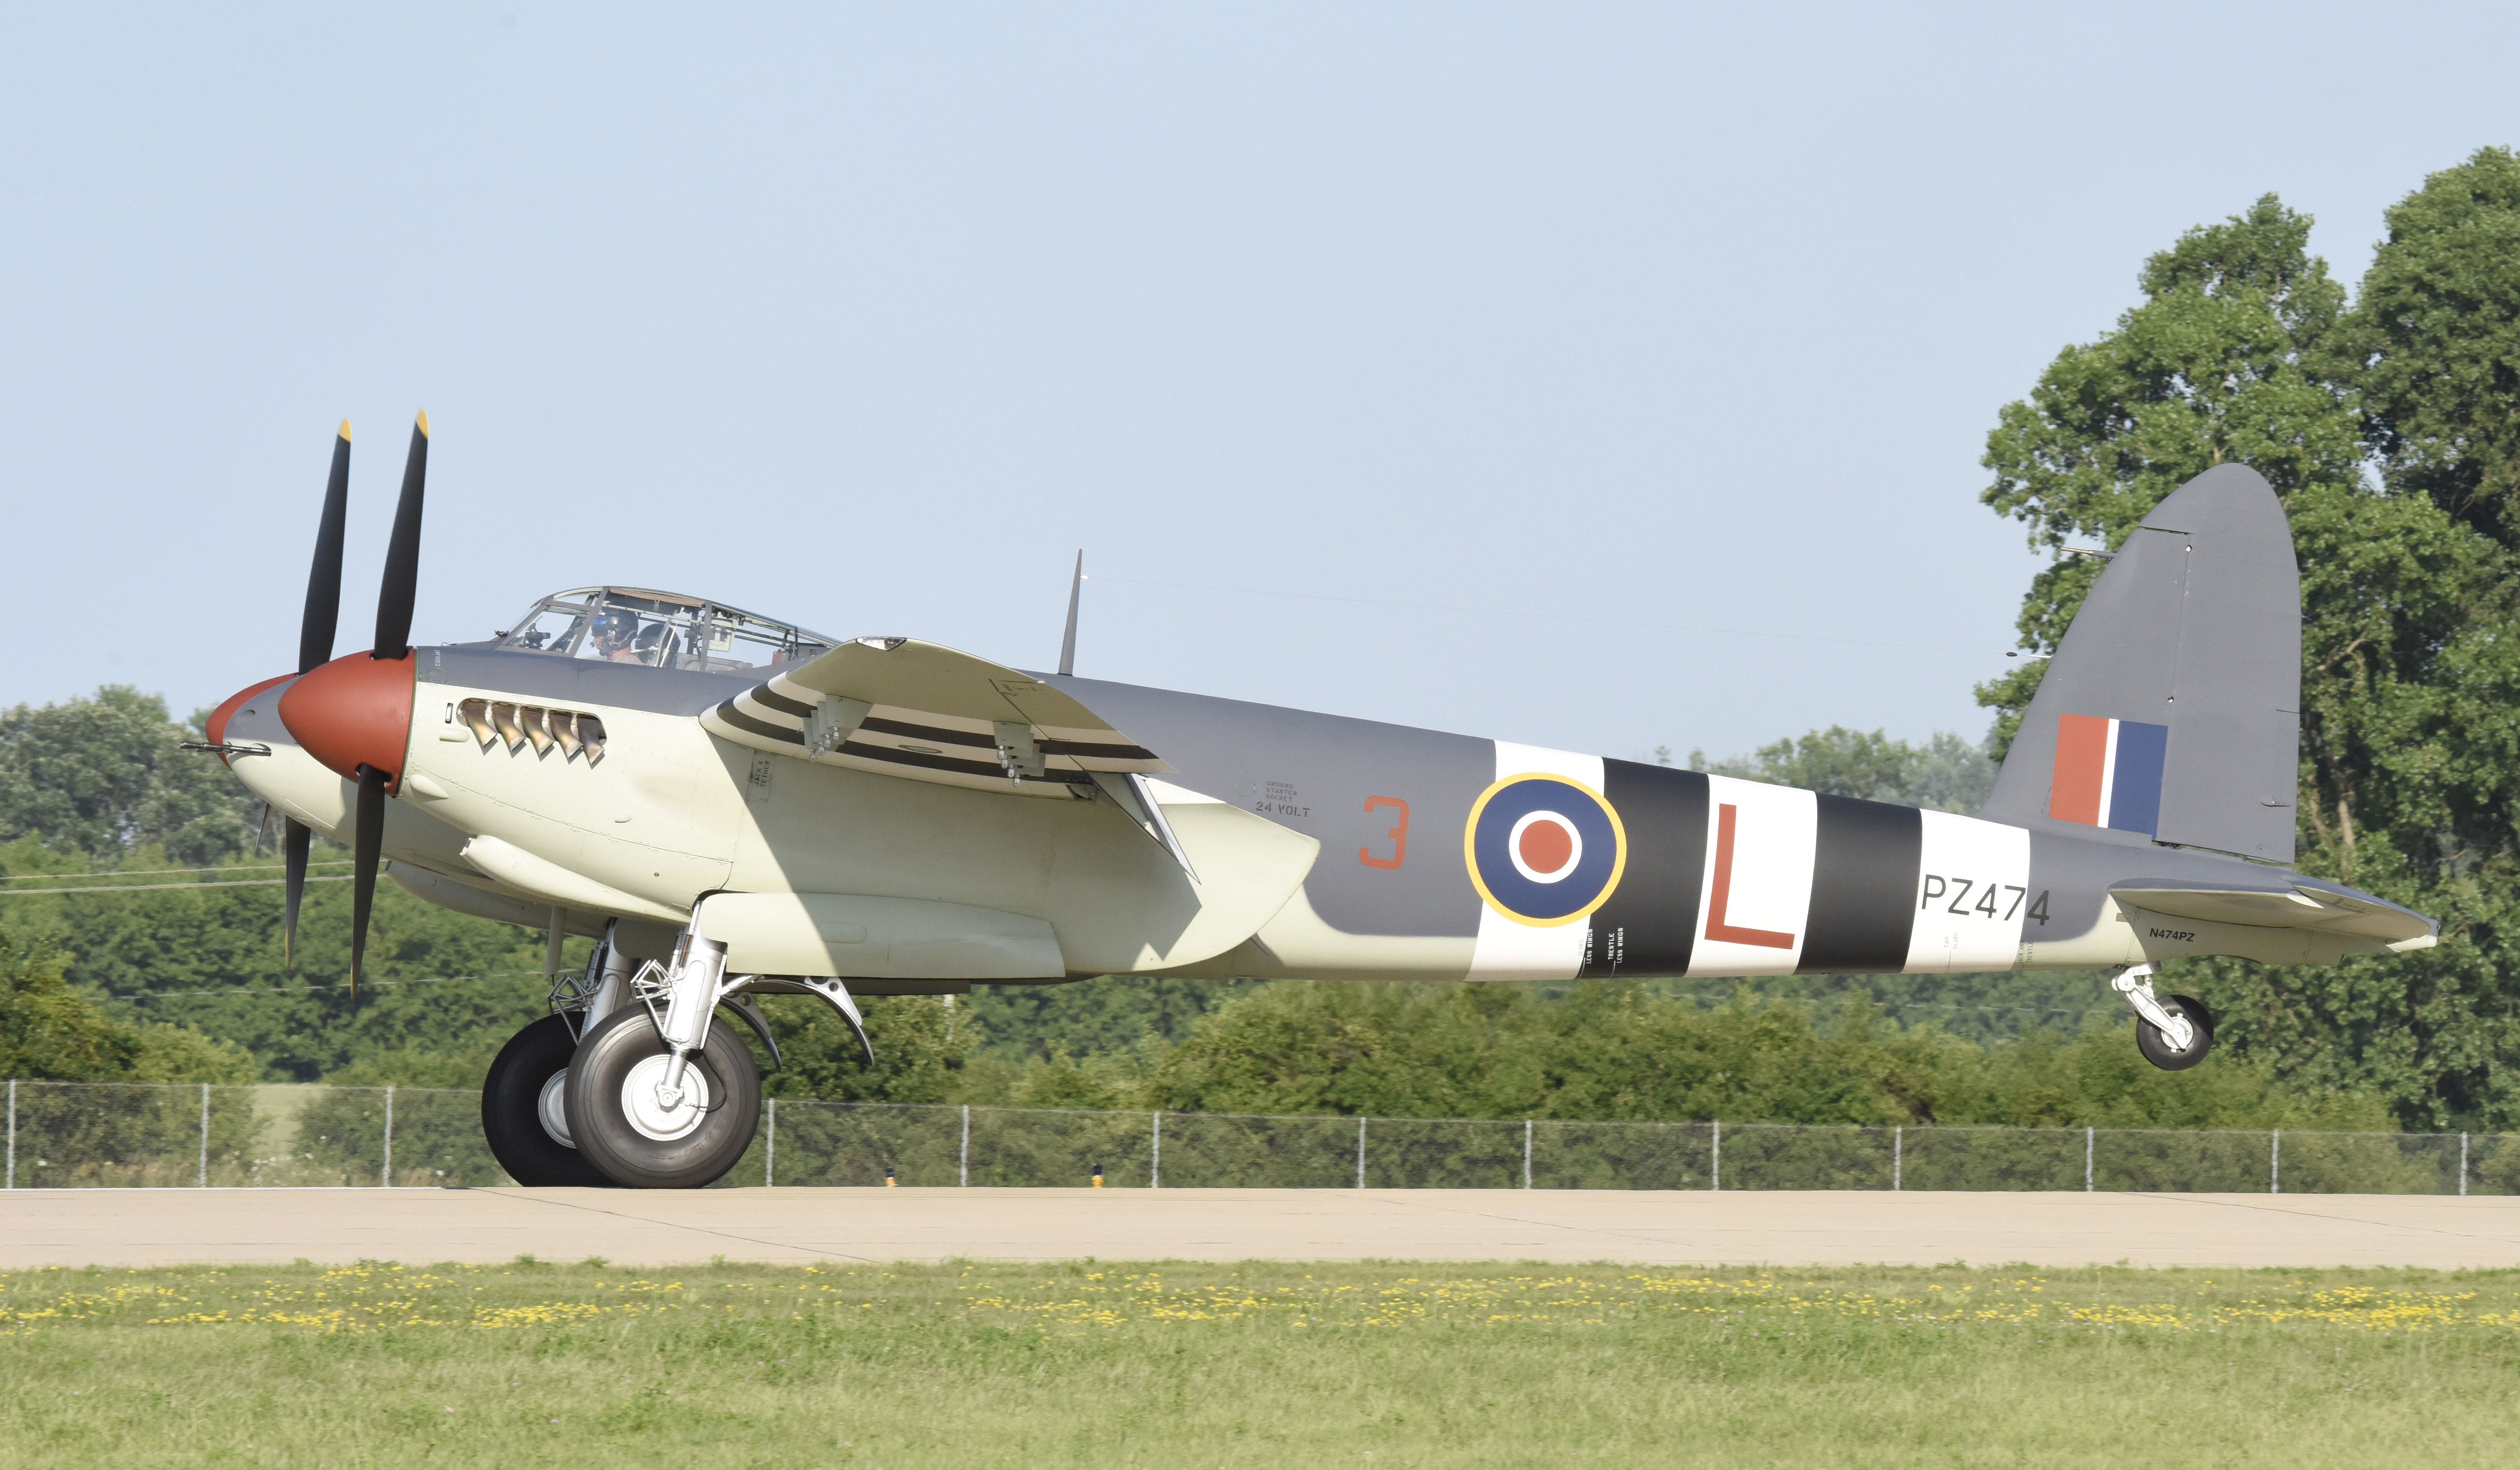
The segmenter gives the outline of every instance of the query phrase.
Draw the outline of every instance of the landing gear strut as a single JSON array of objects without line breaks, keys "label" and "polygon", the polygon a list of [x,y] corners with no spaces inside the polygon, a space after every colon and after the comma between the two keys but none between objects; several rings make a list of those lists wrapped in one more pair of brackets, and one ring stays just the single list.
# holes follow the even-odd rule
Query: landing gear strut
[{"label": "landing gear strut", "polygon": [[587,1030],[571,1061],[562,1100],[575,1144],[611,1180],[630,1187],[700,1187],[721,1178],[743,1154],[755,1132],[762,1094],[759,1070],[738,1032],[711,1022],[722,1006],[758,1036],[775,1068],[780,1058],[765,1019],[746,992],[814,994],[842,1014],[865,1047],[864,1024],[844,984],[834,979],[726,974],[728,945],[705,938],[697,915],[677,945],[670,965],[649,961],[629,980],[621,1006]]},{"label": "landing gear strut", "polygon": [[527,1027],[504,1048],[483,1091],[484,1130],[495,1155],[513,1178],[525,1184],[617,1184],[632,1187],[699,1187],[717,1180],[741,1159],[754,1135],[762,1097],[760,1070],[738,1031],[710,1024],[722,1006],[756,1036],[776,1068],[780,1049],[750,993],[790,993],[815,995],[843,1017],[872,1062],[863,1020],[844,983],[834,978],[725,974],[728,946],[703,938],[697,915],[678,943],[671,963],[634,964],[619,955],[609,925],[582,976],[556,976],[551,1001],[555,1014]]},{"label": "landing gear strut", "polygon": [[2124,967],[2111,977],[2112,987],[2126,999],[2138,1015],[2138,1044],[2140,1054],[2155,1067],[2172,1071],[2185,1070],[2201,1062],[2213,1047],[2214,1031],[2211,1015],[2201,1002],[2186,996],[2156,997],[2150,978],[2158,967],[2148,962]]}]

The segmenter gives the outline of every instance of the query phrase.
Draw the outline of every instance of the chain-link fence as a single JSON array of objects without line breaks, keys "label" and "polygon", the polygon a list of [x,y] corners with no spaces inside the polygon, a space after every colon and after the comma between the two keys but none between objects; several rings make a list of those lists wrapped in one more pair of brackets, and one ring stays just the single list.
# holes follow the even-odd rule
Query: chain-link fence
[{"label": "chain-link fence", "polygon": [[[2010,1190],[2520,1194],[2520,1135],[1822,1126],[1402,1119],[772,1101],[749,1152],[721,1183],[728,1186],[997,1186],[1237,1187]],[[432,1089],[23,1083],[7,1084],[5,1187],[455,1186],[508,1183],[482,1141],[477,1092]]]}]

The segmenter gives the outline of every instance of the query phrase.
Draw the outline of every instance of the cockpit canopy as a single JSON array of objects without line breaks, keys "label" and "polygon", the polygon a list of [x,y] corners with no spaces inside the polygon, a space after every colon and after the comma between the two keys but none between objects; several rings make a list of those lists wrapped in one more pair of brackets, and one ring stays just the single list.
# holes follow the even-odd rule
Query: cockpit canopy
[{"label": "cockpit canopy", "polygon": [[593,587],[562,592],[541,600],[512,631],[498,635],[497,646],[548,654],[703,672],[742,671],[811,659],[829,650],[837,641],[720,603],[677,594],[625,587]]}]

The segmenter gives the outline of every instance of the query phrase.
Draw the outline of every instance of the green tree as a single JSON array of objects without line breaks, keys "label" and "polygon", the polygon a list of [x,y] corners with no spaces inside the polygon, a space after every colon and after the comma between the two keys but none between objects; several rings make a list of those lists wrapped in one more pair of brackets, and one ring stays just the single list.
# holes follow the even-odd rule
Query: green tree
[{"label": "green tree", "polygon": [[2343,370],[2362,387],[2367,433],[2394,492],[2424,495],[2450,514],[2508,548],[2520,546],[2520,525],[2511,512],[2520,481],[2520,156],[2507,148],[2485,148],[2461,164],[2435,174],[2386,214],[2387,230],[2336,346]]},{"label": "green tree", "polygon": [[127,1025],[70,987],[62,972],[61,957],[40,941],[27,941],[0,928],[0,1077],[30,1080],[237,1083],[252,1081],[257,1068],[244,1048],[173,1025]]},{"label": "green tree", "polygon": [[1795,1005],[1763,1002],[1746,990],[1711,1008],[1635,985],[1586,981],[1554,994],[1524,986],[1276,983],[1230,1002],[1155,1064],[1132,1103],[1188,1111],[1442,1117],[1798,1123],[2170,1128],[2386,1128],[2389,1114],[2373,1093],[2288,1085],[2264,1061],[2237,1060],[2172,1075],[2141,1062],[2126,1023],[2066,1040],[2043,1029],[1984,1047],[1927,1028],[1899,1029],[1857,1007],[1823,1030]]},{"label": "green tree", "polygon": [[[7,921],[22,934],[58,950],[70,986],[126,1016],[179,1022],[241,1046],[261,1060],[268,1081],[315,1082],[370,1056],[380,1059],[353,1079],[413,1085],[441,1085],[462,1068],[477,1086],[479,1069],[512,1033],[545,1011],[541,935],[433,907],[386,879],[379,887],[366,982],[354,998],[341,982],[347,959],[350,893],[339,864],[319,868],[307,894],[294,965],[284,964],[281,940],[282,892],[270,868],[210,868],[200,884],[52,896],[8,884]],[[28,838],[0,849],[0,867],[19,876],[70,870],[89,875],[88,859],[63,856]],[[167,867],[162,849],[143,848],[92,875]],[[572,942],[569,962],[582,962],[586,942]],[[135,880],[151,886],[171,881],[161,873]],[[267,880],[252,886],[224,886],[237,878]],[[318,849],[319,863],[340,855]]]},{"label": "green tree", "polygon": [[[2511,161],[2497,154],[2441,177],[2397,210],[2364,298],[2351,312],[2306,243],[2310,221],[2270,198],[2225,224],[2193,230],[2145,268],[2142,302],[2097,342],[2064,351],[2025,401],[2005,407],[1988,442],[1986,504],[2030,525],[2034,545],[2060,550],[2073,538],[2114,549],[2162,496],[2210,465],[2237,459],[2264,472],[2284,502],[2304,575],[2301,864],[2443,918],[2444,944],[2426,954],[2291,970],[2215,960],[2187,978],[2225,1016],[2224,1038],[2307,1086],[2380,1090],[2406,1126],[2497,1125],[2520,1115],[2520,1081],[2501,1059],[2520,1054],[2520,996],[2515,996],[2513,826],[2520,745],[2506,713],[2520,693],[2520,652],[2511,637],[2511,555],[2496,540],[2498,457],[2520,398],[2488,369],[2495,324],[2459,329],[2454,314],[2406,305],[2445,294],[2423,283],[2513,281],[2491,211]],[[2095,561],[2063,557],[2035,577],[2019,621],[2026,646],[2052,651],[2097,570]],[[1980,688],[2006,741],[2045,666],[2035,663]],[[2454,377],[2477,391],[2431,398],[2426,386]],[[2379,449],[2382,483],[2366,474],[2365,445]]]},{"label": "green tree", "polygon": [[2330,372],[2355,393],[2385,493],[2328,497],[2293,510],[2305,576],[2303,864],[2436,915],[2445,926],[2440,948],[2402,958],[2358,960],[2334,969],[2238,972],[2235,1037],[2306,1078],[2379,1085],[2408,1126],[2508,1126],[2520,1112],[2520,736],[2508,715],[2520,695],[2512,494],[2520,465],[2520,157],[2491,148],[2438,174],[2394,208],[2358,300],[2329,339]]},{"label": "green tree", "polygon": [[[2346,295],[2307,246],[2312,221],[2270,195],[2223,224],[2197,227],[2146,262],[2138,283],[2144,298],[2095,342],[2066,347],[2043,374],[2028,399],[2004,406],[1981,463],[1996,475],[1982,503],[2027,525],[2032,547],[2059,555],[2034,578],[2016,624],[2025,649],[2052,653],[2102,563],[2061,554],[2076,540],[2113,551],[2158,502],[2193,475],[2226,461],[2244,462],[2267,477],[2289,507],[2307,487],[2349,494],[2360,484],[2362,428],[2346,392],[2326,374],[2326,351]],[[1979,689],[1979,701],[1999,711],[1994,753],[2000,759],[2044,672],[2044,661],[2031,660]]]},{"label": "green tree", "polygon": [[93,696],[39,708],[22,704],[0,713],[0,843],[31,836],[56,851],[109,864],[145,845],[159,846],[176,863],[205,865],[245,851],[253,839],[260,805],[213,758],[177,749],[180,740],[200,737],[198,716],[192,730],[171,722],[161,697],[110,684]]},{"label": "green tree", "polygon": [[1741,779],[1795,786],[1829,794],[1960,812],[1974,811],[1992,790],[1996,765],[1984,748],[1949,732],[1937,732],[1921,746],[1890,737],[1882,731],[1867,733],[1835,726],[1759,747],[1751,756],[1710,762],[1702,750],[1690,752],[1690,768]]},{"label": "green tree", "polygon": [[957,997],[867,997],[858,1002],[876,1057],[872,1066],[844,1022],[822,1002],[808,997],[767,996],[762,1006],[780,1046],[784,1067],[764,1078],[765,1092],[776,1097],[929,1104],[958,1098],[963,1069],[984,1038]]},{"label": "green tree", "polygon": [[991,985],[975,987],[967,1003],[973,1019],[983,1028],[988,1051],[1003,1058],[1046,1058],[1060,1054],[1081,1057],[1133,1050],[1148,1036],[1170,1044],[1186,1038],[1198,1020],[1234,995],[1250,988],[1253,982],[1196,980],[1148,976],[1102,976],[1078,982],[1053,985]]}]

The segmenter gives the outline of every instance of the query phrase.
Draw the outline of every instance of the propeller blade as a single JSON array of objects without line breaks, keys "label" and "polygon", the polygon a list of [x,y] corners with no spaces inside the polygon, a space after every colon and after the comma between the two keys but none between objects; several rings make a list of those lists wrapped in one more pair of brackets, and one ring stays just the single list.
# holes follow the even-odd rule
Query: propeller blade
[{"label": "propeller blade", "polygon": [[352,427],[345,419],[338,431],[325,500],[320,517],[303,614],[298,670],[301,675],[330,660],[337,632]]},{"label": "propeller blade", "polygon": [[381,861],[385,813],[387,774],[363,764],[358,769],[359,780],[353,839],[353,930],[349,979],[351,996],[355,997],[364,957]]},{"label": "propeller blade", "polygon": [[286,868],[284,921],[284,966],[293,962],[293,946],[307,875],[312,832],[310,828],[289,818],[284,828],[283,848]]},{"label": "propeller blade", "polygon": [[381,585],[373,656],[382,659],[402,659],[410,650],[409,639],[416,598],[429,426],[425,413],[420,414],[415,427]]}]

